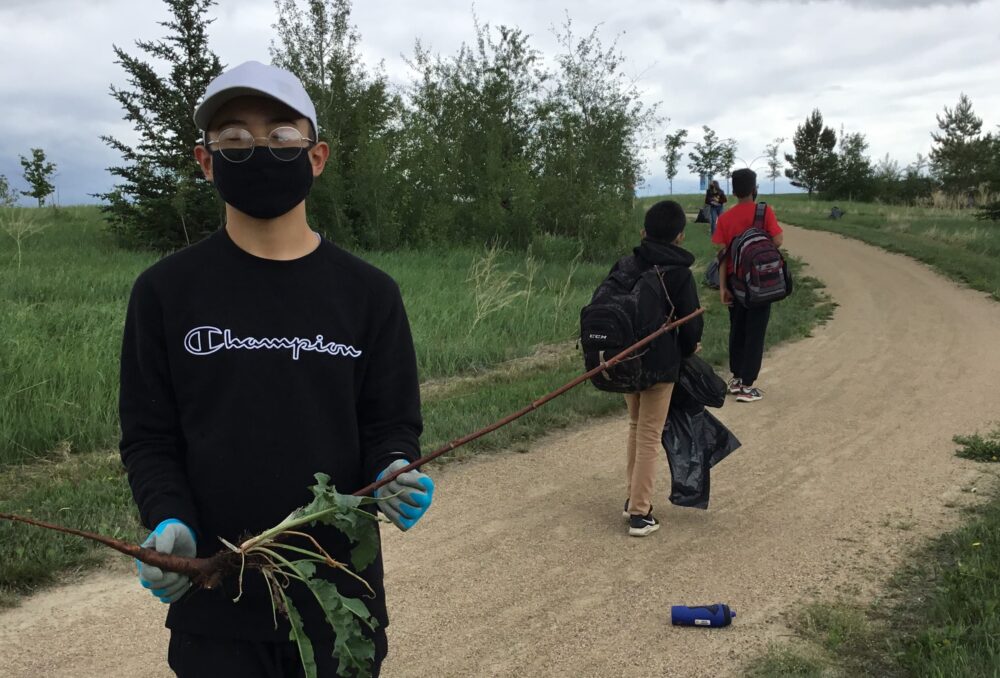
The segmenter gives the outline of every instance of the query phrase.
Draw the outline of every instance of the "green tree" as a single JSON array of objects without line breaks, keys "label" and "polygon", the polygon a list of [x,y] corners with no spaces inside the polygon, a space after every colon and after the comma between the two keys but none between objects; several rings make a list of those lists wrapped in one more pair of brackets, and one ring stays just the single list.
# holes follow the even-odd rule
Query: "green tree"
[{"label": "green tree", "polygon": [[294,73],[300,79],[316,105],[319,135],[331,145],[331,157],[322,175],[316,180],[307,204],[311,223],[330,237],[341,242],[353,242],[366,247],[390,247],[396,244],[400,233],[399,215],[393,199],[400,187],[400,179],[395,166],[398,156],[401,100],[390,92],[384,72],[368,73],[362,62],[359,48],[360,36],[350,21],[351,5],[350,0],[275,0],[278,19],[274,27],[279,38],[271,45],[272,63]]},{"label": "green tree", "polygon": [[950,194],[964,194],[976,190],[985,179],[984,174],[986,168],[984,162],[992,142],[990,135],[982,136],[982,119],[974,114],[971,101],[963,92],[955,109],[944,108],[944,114],[936,116],[939,132],[932,132],[933,146],[930,152],[931,167],[943,190]]},{"label": "green tree", "polygon": [[21,191],[22,195],[35,198],[39,207],[43,206],[46,197],[52,194],[54,187],[50,180],[51,176],[55,173],[56,167],[54,163],[47,162],[44,150],[39,148],[31,148],[31,158],[19,156],[25,182],[30,186],[29,190]]},{"label": "green tree", "polygon": [[993,199],[982,207],[977,217],[981,219],[989,219],[995,221],[1000,221],[1000,126],[998,126],[998,133],[991,136],[983,143],[985,153],[985,177],[987,186],[992,193]]},{"label": "green tree", "polygon": [[[868,143],[863,133],[847,133],[842,128],[840,133],[835,166],[825,184],[819,187],[832,198],[844,198],[863,201],[871,199],[875,193],[874,172],[870,159],[866,154]],[[879,185],[889,189],[891,187],[881,181]]]},{"label": "green tree", "polygon": [[528,44],[528,36],[517,29],[501,26],[495,30],[474,20],[475,43],[462,45],[457,55],[450,58],[434,57],[418,43],[410,64],[417,76],[409,92],[410,106],[405,114],[402,170],[408,181],[399,195],[411,239],[482,243],[496,240],[523,246],[531,240],[537,210],[540,136],[539,112],[542,106],[543,82],[550,76],[540,68],[541,55]]},{"label": "green tree", "polygon": [[17,191],[14,190],[10,185],[6,176],[0,174],[0,207],[11,207],[15,205],[18,199]]},{"label": "green tree", "polygon": [[557,55],[558,72],[554,76],[555,84],[543,103],[539,131],[541,172],[539,194],[538,225],[545,232],[573,237],[583,243],[587,256],[603,255],[611,243],[617,244],[624,232],[620,226],[631,218],[635,185],[643,170],[641,154],[643,142],[657,121],[656,109],[644,106],[633,81],[623,71],[624,58],[615,43],[605,47],[594,28],[586,37],[579,38],[573,34],[571,23],[568,19],[556,38],[563,51]]},{"label": "green tree", "polygon": [[672,134],[667,134],[665,140],[665,151],[662,157],[666,166],[666,174],[670,188],[670,194],[673,195],[673,180],[678,173],[678,165],[682,155],[681,150],[685,142],[688,130],[680,129]]},{"label": "green tree", "polygon": [[719,171],[720,166],[724,165],[725,141],[719,139],[715,131],[707,126],[702,126],[704,134],[702,142],[695,142],[693,149],[689,154],[690,163],[688,165],[689,170],[694,174],[711,178]]},{"label": "green tree", "polygon": [[713,174],[720,174],[726,176],[726,191],[729,192],[730,188],[730,180],[735,162],[737,146],[736,141],[732,139],[726,139],[721,142],[718,165],[713,169]]},{"label": "green tree", "polygon": [[785,175],[790,179],[793,186],[805,188],[810,196],[829,179],[836,166],[835,148],[837,143],[837,136],[834,130],[824,126],[822,114],[816,108],[807,118],[805,122],[796,129],[793,139],[795,155],[785,154],[785,160],[792,166],[785,170]]},{"label": "green tree", "polygon": [[[936,186],[934,179],[927,174],[928,164],[928,159],[919,153],[915,160],[903,170],[895,197],[898,201],[910,204],[915,204],[930,198]],[[878,198],[887,199],[884,188],[880,188]]]},{"label": "green tree", "polygon": [[160,76],[152,63],[130,55],[118,46],[113,47],[118,61],[127,74],[128,88],[111,87],[111,94],[125,110],[125,120],[133,125],[139,140],[134,147],[111,136],[101,136],[107,144],[122,155],[123,164],[108,170],[122,181],[111,191],[97,196],[109,202],[102,208],[110,229],[124,244],[163,250],[172,249],[197,240],[217,229],[222,221],[222,208],[213,188],[203,177],[192,155],[192,149],[202,138],[192,118],[193,111],[210,81],[222,71],[222,64],[209,47],[207,29],[213,21],[207,15],[215,0],[164,0],[171,14],[170,20],[159,23],[168,30],[163,40],[136,41],[137,48],[151,60],[166,64],[167,73]]},{"label": "green tree", "polygon": [[764,152],[767,162],[768,171],[766,177],[772,180],[772,194],[776,194],[776,179],[782,176],[783,165],[779,157],[779,150],[781,145],[786,139],[782,137],[776,137],[772,143],[767,145]]}]

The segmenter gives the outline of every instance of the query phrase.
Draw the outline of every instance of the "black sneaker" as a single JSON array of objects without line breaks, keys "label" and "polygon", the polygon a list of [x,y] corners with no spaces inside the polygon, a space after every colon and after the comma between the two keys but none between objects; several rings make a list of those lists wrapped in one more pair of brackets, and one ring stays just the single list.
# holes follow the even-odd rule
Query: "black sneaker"
[{"label": "black sneaker", "polygon": [[738,395],[741,391],[743,387],[741,378],[733,377],[728,383],[728,390],[729,394],[734,395]]},{"label": "black sneaker", "polygon": [[629,536],[644,537],[654,532],[660,528],[660,523],[653,516],[651,511],[645,516],[639,516],[631,515],[629,518]]},{"label": "black sneaker", "polygon": [[754,387],[743,386],[739,394],[735,395],[738,402],[752,402],[760,400],[763,398],[762,392],[758,388]]}]

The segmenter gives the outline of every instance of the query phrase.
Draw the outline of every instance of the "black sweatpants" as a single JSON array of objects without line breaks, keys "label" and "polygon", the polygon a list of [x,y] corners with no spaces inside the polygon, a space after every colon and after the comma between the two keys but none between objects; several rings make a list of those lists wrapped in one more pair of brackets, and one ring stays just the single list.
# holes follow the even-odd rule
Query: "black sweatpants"
[{"label": "black sweatpants", "polygon": [[771,309],[770,303],[761,307],[749,309],[735,301],[729,306],[730,320],[729,358],[731,374],[741,379],[744,385],[751,386],[759,375],[764,349],[764,342]]},{"label": "black sweatpants", "polygon": [[[304,674],[296,644],[290,641],[282,642],[259,642],[210,637],[176,631],[171,631],[168,653],[168,664],[179,678],[302,678]],[[325,643],[313,641],[313,646],[318,678],[337,678],[337,662],[332,656],[332,640]],[[376,659],[372,674],[373,678],[378,678],[381,664],[387,652],[385,632],[377,632],[374,639]]]}]

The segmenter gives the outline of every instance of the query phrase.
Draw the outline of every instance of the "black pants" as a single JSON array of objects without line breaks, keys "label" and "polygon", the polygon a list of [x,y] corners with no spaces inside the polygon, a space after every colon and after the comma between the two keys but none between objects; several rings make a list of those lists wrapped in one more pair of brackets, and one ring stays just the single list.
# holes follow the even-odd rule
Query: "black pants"
[{"label": "black pants", "polygon": [[764,342],[771,309],[770,303],[761,307],[749,309],[734,301],[729,307],[731,325],[729,342],[730,368],[733,375],[741,379],[744,385],[751,386],[759,375],[764,349]]},{"label": "black pants", "polygon": [[[302,678],[304,674],[296,644],[292,642],[260,642],[208,637],[176,631],[171,631],[168,653],[168,664],[179,678]],[[318,678],[336,678],[337,662],[332,656],[332,640],[325,643],[313,641],[313,646]],[[378,678],[381,664],[387,652],[385,632],[377,632],[374,639],[376,659],[372,674],[373,678]]]}]

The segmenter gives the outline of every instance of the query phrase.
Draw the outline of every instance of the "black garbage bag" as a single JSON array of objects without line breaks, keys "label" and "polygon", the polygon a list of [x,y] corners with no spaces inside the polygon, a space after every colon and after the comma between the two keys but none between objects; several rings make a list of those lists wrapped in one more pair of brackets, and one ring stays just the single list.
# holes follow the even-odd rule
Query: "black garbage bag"
[{"label": "black garbage bag", "polygon": [[672,479],[670,502],[678,506],[708,509],[710,490],[710,469],[741,445],[738,438],[679,385],[675,384],[667,421],[662,438]]},{"label": "black garbage bag", "polygon": [[721,408],[725,402],[727,391],[727,383],[717,375],[711,365],[697,355],[691,355],[682,360],[675,392],[679,388],[684,390],[684,394],[703,406],[717,408]]},{"label": "black garbage bag", "polygon": [[695,220],[695,223],[710,223],[710,206],[706,204],[707,205],[702,206],[699,211]]}]

